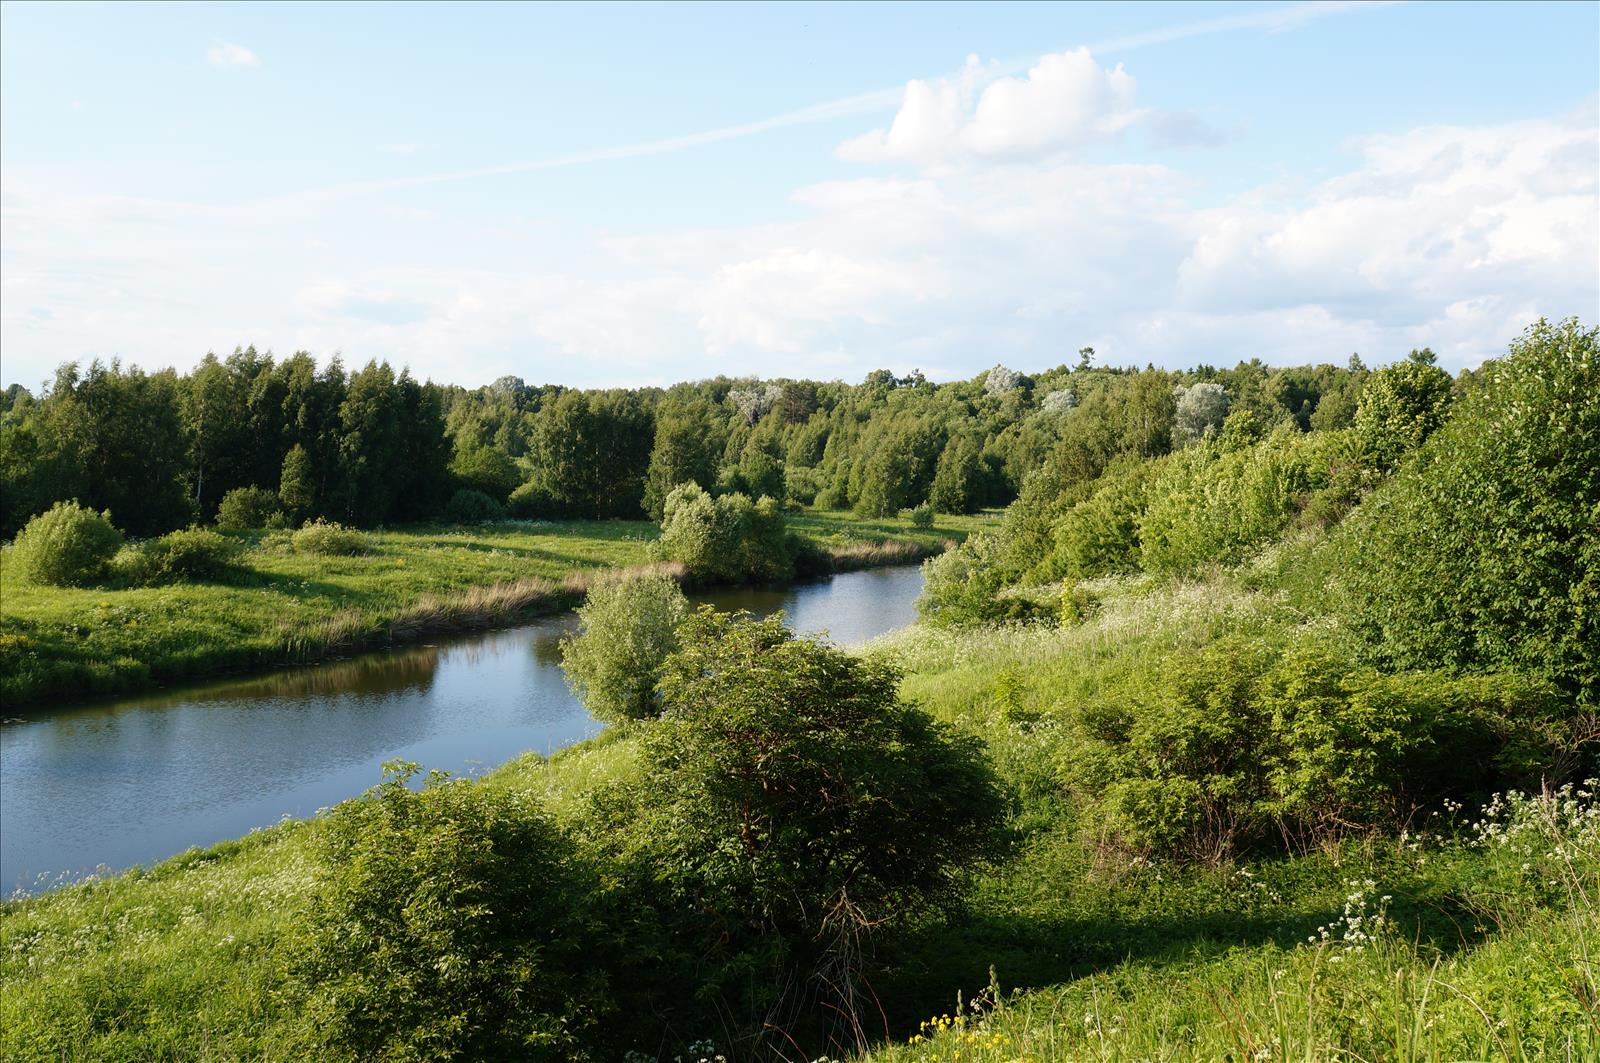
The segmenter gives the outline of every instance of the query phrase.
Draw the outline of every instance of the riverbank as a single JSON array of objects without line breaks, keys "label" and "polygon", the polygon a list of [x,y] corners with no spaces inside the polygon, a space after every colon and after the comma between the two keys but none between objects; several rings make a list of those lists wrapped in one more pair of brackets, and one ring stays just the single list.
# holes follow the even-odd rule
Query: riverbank
[{"label": "riverbank", "polygon": [[[247,535],[238,574],[228,582],[124,589],[43,587],[25,584],[0,557],[0,698],[10,710],[71,699],[138,691],[169,683],[313,661],[452,631],[497,627],[576,606],[597,571],[652,565],[650,547],[660,529],[646,521],[506,522],[482,526],[425,527],[368,532],[371,551],[354,557],[309,556],[293,552],[286,532]],[[946,540],[960,540],[990,518],[941,516],[932,528],[916,528],[903,519],[860,520],[848,514],[814,512],[790,516],[790,527],[823,548],[839,571],[871,565],[903,563],[938,551]]]},{"label": "riverbank", "polygon": [[[403,759],[446,771],[476,774],[530,750],[548,754],[598,733],[602,728],[574,694],[561,667],[560,640],[576,627],[573,613],[532,618],[500,629],[428,637],[410,645],[244,677],[216,679],[38,711],[0,725],[0,891],[50,889],[96,869],[149,865],[194,846],[210,845],[290,818],[304,818],[363,792],[390,760]],[[780,587],[687,588],[691,603],[764,616],[781,610],[795,631],[826,632],[840,645],[855,645],[914,622],[923,577],[919,565],[857,571]]]},{"label": "riverbank", "polygon": [[[906,669],[902,691],[949,725],[981,741],[1015,799],[1016,856],[995,867],[974,869],[959,915],[910,927],[878,944],[883,1029],[899,1046],[880,1050],[884,1063],[960,1059],[1325,1059],[1349,1053],[1368,1059],[1588,1058],[1595,1048],[1594,907],[1578,901],[1600,889],[1596,821],[1586,801],[1516,803],[1403,837],[1355,836],[1305,855],[1266,855],[1213,866],[1145,858],[1096,844],[1060,783],[1060,766],[1073,752],[1055,717],[1062,692],[1093,701],[1166,660],[1175,649],[1293,620],[1269,596],[1226,583],[1151,588],[1132,580],[1102,586],[1100,612],[1075,627],[946,632],[917,627],[868,646]],[[283,979],[284,947],[313,899],[318,821],[292,822],[115,878],[0,907],[0,1054],[10,1058],[330,1058]],[[519,791],[565,826],[582,830],[596,789],[636,772],[637,738],[615,730],[550,757],[524,755],[475,784]],[[1037,990],[999,1003],[981,995],[992,975],[1002,987]],[[957,993],[980,1006],[956,1015]]]}]

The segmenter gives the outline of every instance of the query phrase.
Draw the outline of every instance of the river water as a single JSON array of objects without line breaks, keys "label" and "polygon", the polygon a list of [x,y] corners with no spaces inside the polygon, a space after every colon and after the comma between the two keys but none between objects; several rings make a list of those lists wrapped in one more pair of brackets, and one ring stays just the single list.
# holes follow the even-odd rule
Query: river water
[{"label": "river water", "polygon": [[[569,614],[516,628],[464,636],[324,664],[39,712],[0,723],[0,890],[33,892],[100,870],[152,863],[196,845],[205,846],[290,817],[307,817],[378,782],[384,760],[403,759],[454,772],[478,773],[531,749],[545,754],[598,733],[600,726],[568,691],[559,664],[559,639],[575,627]],[[781,609],[799,632],[825,631],[839,645],[853,645],[912,622],[923,579],[918,566],[840,574],[827,581],[771,590],[739,589],[696,594],[691,600],[766,615]]]}]

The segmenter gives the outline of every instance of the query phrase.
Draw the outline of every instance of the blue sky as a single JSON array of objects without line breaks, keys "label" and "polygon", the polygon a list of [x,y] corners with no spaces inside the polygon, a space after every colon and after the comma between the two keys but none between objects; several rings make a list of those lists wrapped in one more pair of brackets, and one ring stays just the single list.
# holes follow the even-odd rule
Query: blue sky
[{"label": "blue sky", "polygon": [[966,377],[998,361],[1028,369],[1069,361],[1088,343],[1114,363],[1390,359],[1428,343],[1453,367],[1490,357],[1536,315],[1600,317],[1600,6],[1592,4],[685,5],[3,5],[0,24],[0,381],[37,385],[62,360],[118,357],[154,369],[243,345],[409,364],[419,375],[471,385],[511,372],[534,382],[642,385],[723,373],[857,378],[876,366]]}]

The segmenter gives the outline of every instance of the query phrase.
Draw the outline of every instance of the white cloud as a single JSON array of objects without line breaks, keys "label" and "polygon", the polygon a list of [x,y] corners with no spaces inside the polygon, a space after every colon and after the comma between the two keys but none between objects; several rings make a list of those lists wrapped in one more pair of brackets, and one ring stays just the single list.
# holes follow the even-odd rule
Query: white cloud
[{"label": "white cloud", "polygon": [[400,142],[381,145],[379,150],[389,154],[408,155],[415,154],[420,146],[416,143],[404,142]]},{"label": "white cloud", "polygon": [[837,151],[843,159],[870,162],[900,161],[931,165],[967,160],[1036,158],[1109,140],[1140,121],[1148,121],[1158,134],[1193,142],[1215,141],[1216,135],[1193,115],[1175,115],[1136,107],[1136,80],[1121,67],[1103,68],[1085,47],[1043,56],[1022,76],[994,77],[995,67],[970,56],[962,72],[954,78],[909,81],[892,125],[846,141]]},{"label": "white cloud", "polygon": [[584,384],[672,381],[723,372],[858,377],[878,366],[968,374],[1000,360],[1026,368],[1066,362],[1087,342],[1113,362],[1188,365],[1260,356],[1269,362],[1342,361],[1352,350],[1378,362],[1428,344],[1453,368],[1490,357],[1537,315],[1600,317],[1600,140],[1592,110],[1565,119],[1420,130],[1358,142],[1350,171],[1312,186],[1271,185],[1203,209],[1191,202],[1200,187],[1176,165],[1098,164],[1056,155],[1025,163],[1012,158],[815,184],[795,191],[800,217],[778,223],[606,237],[556,221],[500,224],[490,240],[441,205],[437,222],[412,220],[420,206],[395,193],[368,201],[274,203],[222,208],[93,195],[51,173],[5,172],[5,378],[33,385],[63,359],[118,353],[147,365],[190,364],[206,351],[246,343],[408,363],[416,373],[474,385],[511,371],[531,380]]},{"label": "white cloud", "polygon": [[207,49],[207,60],[214,66],[240,66],[257,67],[261,65],[260,59],[252,50],[236,43],[222,42]]}]

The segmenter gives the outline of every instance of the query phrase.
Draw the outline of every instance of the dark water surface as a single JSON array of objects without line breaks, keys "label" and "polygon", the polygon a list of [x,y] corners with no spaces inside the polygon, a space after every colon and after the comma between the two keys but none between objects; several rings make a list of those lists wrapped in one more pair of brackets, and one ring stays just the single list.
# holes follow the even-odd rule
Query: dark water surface
[{"label": "dark water surface", "polygon": [[[306,817],[378,782],[382,762],[397,758],[456,772],[484,771],[530,749],[548,753],[599,732],[600,726],[569,693],[559,666],[559,640],[575,623],[570,614],[517,628],[450,639],[242,680],[230,680],[37,713],[0,724],[0,890],[38,890],[104,866],[117,870],[246,833],[286,817]],[[764,615],[782,608],[797,631],[827,631],[835,642],[848,646],[911,623],[923,580],[918,566],[842,574],[827,581],[774,590],[737,589],[693,596],[724,610],[745,609]]]}]

